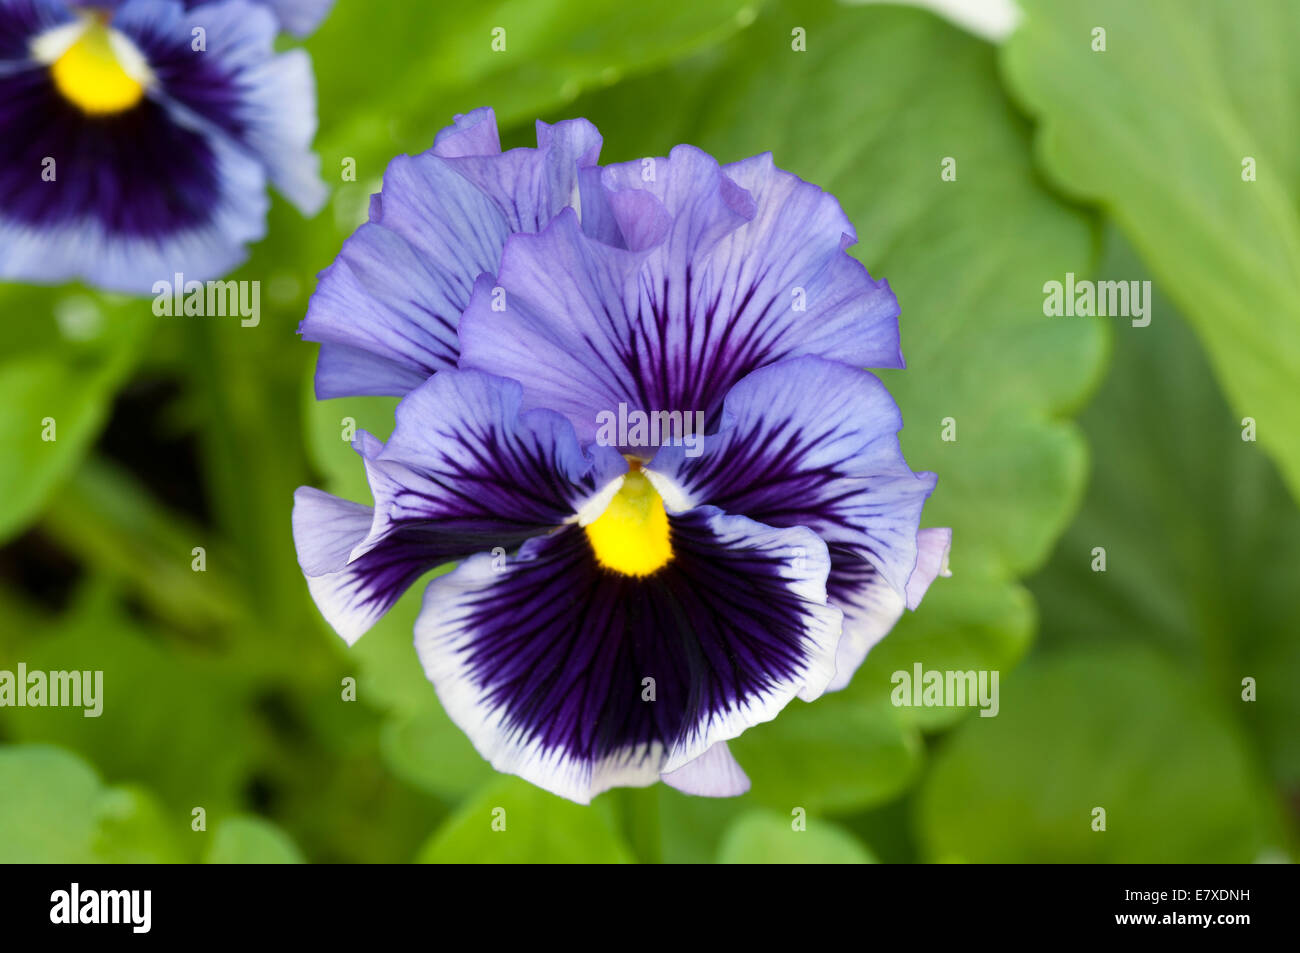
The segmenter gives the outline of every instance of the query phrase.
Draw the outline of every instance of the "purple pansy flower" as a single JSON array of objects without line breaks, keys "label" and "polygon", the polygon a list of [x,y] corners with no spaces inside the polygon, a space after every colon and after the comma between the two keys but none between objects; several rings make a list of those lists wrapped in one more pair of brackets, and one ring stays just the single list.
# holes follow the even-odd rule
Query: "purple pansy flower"
[{"label": "purple pansy flower", "polygon": [[0,278],[50,283],[78,278],[105,288],[142,293],[179,272],[200,281],[225,273],[244,259],[247,245],[264,235],[268,181],[304,212],[313,215],[326,198],[317,158],[309,148],[316,126],[313,75],[305,51],[274,52],[277,17],[309,4],[265,4],[242,0],[221,0],[187,5],[177,0],[121,0],[115,3],[82,3],[69,0],[0,0]]},{"label": "purple pansy flower", "polygon": [[[355,443],[368,472],[373,508],[308,488],[297,491],[293,523],[300,562],[321,613],[352,644],[422,575],[450,559],[463,562],[429,584],[415,632],[418,654],[447,712],[493,765],[581,803],[610,787],[664,781],[688,793],[727,797],[749,786],[725,742],[779,712],[796,695],[807,701],[846,683],[869,650],[945,569],[950,532],[917,528],[935,476],[910,471],[897,441],[902,416],[882,383],[859,366],[901,366],[894,295],[845,252],[854,232],[833,198],[759,156],[727,167],[685,145],[664,158],[600,168],[589,149],[547,150],[561,126],[540,128],[539,149],[479,157],[471,188],[418,192],[416,176],[401,178],[399,230],[391,227],[389,185],[345,269],[356,348],[326,379],[351,393],[404,393],[388,443],[362,432]],[[489,236],[476,263],[447,257],[453,227],[460,236]],[[463,294],[463,313],[416,306],[452,284]],[[444,347],[438,362],[405,360],[435,329]],[[404,250],[381,258],[376,227],[400,232]],[[506,214],[508,196],[525,196],[526,217]],[[450,162],[435,155],[424,167],[442,171]],[[365,277],[351,280],[363,249]],[[368,369],[385,383],[367,387]]]}]

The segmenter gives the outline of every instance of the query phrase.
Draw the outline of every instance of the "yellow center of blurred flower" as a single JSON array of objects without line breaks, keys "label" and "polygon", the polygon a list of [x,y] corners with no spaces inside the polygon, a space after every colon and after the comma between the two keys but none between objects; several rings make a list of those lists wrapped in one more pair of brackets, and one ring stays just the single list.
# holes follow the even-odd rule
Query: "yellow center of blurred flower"
[{"label": "yellow center of blurred flower", "polygon": [[107,115],[125,111],[140,102],[144,93],[144,84],[128,72],[121,59],[122,52],[115,48],[110,30],[99,18],[92,18],[80,36],[50,66],[52,78],[58,90],[65,98],[89,115]]},{"label": "yellow center of blurred flower", "polygon": [[600,516],[585,528],[597,560],[604,567],[629,576],[647,576],[662,568],[672,557],[669,522],[662,497],[634,462],[620,489]]}]

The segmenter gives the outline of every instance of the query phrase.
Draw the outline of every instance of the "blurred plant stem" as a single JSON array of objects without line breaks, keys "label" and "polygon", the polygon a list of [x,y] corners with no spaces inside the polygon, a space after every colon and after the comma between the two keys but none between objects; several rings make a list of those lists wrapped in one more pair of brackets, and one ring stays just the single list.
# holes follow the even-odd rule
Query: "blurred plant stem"
[{"label": "blurred plant stem", "polygon": [[206,490],[223,537],[232,543],[233,572],[243,593],[249,622],[238,630],[236,650],[267,671],[290,672],[305,680],[337,663],[331,654],[320,650],[319,632],[305,610],[309,605],[292,541],[291,514],[293,491],[310,473],[302,446],[299,392],[302,364],[310,355],[292,333],[292,315],[265,316],[255,329],[197,320],[187,328],[195,398],[203,419],[200,452],[208,482]]},{"label": "blurred plant stem", "polygon": [[[221,546],[212,547],[209,534],[159,504],[132,476],[105,459],[92,456],[72,475],[47,510],[41,526],[48,535],[88,564],[130,584],[150,611],[182,631],[211,643],[213,630],[225,628],[241,620],[242,604],[231,578],[222,568]],[[193,549],[203,546],[206,572],[195,571]]]}]

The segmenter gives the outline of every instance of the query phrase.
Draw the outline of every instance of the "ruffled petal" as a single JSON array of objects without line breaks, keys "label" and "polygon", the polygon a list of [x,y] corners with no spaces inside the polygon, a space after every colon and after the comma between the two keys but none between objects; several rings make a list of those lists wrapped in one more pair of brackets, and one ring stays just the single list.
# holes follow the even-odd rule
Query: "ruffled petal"
[{"label": "ruffled petal", "polygon": [[355,445],[365,460],[375,507],[365,507],[304,487],[295,496],[294,533],[300,562],[321,612],[341,636],[352,643],[372,625],[420,575],[445,562],[494,549],[512,550],[528,539],[578,519],[578,514],[603,505],[618,488],[626,463],[608,447],[584,453],[563,417],[546,411],[519,413],[519,385],[473,372],[450,371],[435,376],[411,393],[397,408],[394,434],[386,446],[363,432]]},{"label": "ruffled petal", "polygon": [[674,771],[662,775],[662,780],[670,786],[687,794],[710,797],[733,797],[746,793],[750,787],[749,779],[724,742],[717,742],[703,754]]},{"label": "ruffled petal", "polygon": [[405,394],[435,372],[456,366],[458,345],[455,328],[460,310],[456,300],[469,296],[458,284],[467,271],[479,268],[492,255],[487,246],[504,236],[503,224],[480,196],[454,175],[440,169],[441,207],[449,208],[463,197],[468,214],[478,217],[497,233],[483,242],[455,246],[449,238],[441,259],[422,253],[398,233],[374,222],[364,224],[345,241],[338,257],[322,274],[299,330],[304,339],[322,342],[315,378],[316,396],[323,399],[341,396]]},{"label": "ruffled petal", "polygon": [[580,228],[576,216],[563,212],[541,234],[513,236],[507,245],[495,286],[479,284],[461,320],[462,365],[518,379],[525,385],[525,406],[546,406],[566,412],[583,440],[594,439],[597,415],[625,404],[635,411],[702,412],[711,428],[727,391],[750,371],[801,354],[878,367],[901,367],[894,296],[885,282],[877,282],[843,250],[853,239],[850,225],[833,198],[759,157],[724,168],[698,149],[680,145],[667,157],[608,167],[600,174],[603,194],[594,192],[590,172],[580,177],[582,205],[590,220]]},{"label": "ruffled petal", "polygon": [[899,368],[905,366],[899,343],[898,303],[886,280],[877,281],[844,250],[858,241],[853,226],[834,197],[818,187],[774,166],[770,152],[724,166],[726,176],[753,195],[757,210],[750,223],[725,237],[711,253],[705,295],[724,313],[734,313],[736,323],[762,325],[762,314],[785,311],[791,319],[773,323],[767,348],[795,355],[818,355],[862,367]]},{"label": "ruffled petal", "polygon": [[776,529],[708,507],[670,517],[674,557],[652,576],[632,577],[601,569],[583,530],[574,526],[530,541],[502,565],[478,555],[430,584],[416,628],[416,648],[446,710],[493,766],[583,804],[610,786],[644,786],[691,764],[716,745],[777,714],[796,695],[809,701],[823,691],[831,676],[841,617],[826,602],[824,584],[830,561],[824,545],[808,529]]},{"label": "ruffled petal", "polygon": [[951,529],[923,529],[916,535],[917,563],[907,582],[905,596],[884,580],[871,564],[846,553],[832,553],[832,570],[828,587],[832,602],[844,612],[843,631],[837,650],[836,673],[827,689],[832,691],[844,688],[875,645],[891,630],[901,617],[904,609],[915,610],[929,586],[938,575],[948,576],[947,558],[951,540]]},{"label": "ruffled petal", "polygon": [[[456,328],[477,277],[496,272],[505,242],[512,231],[538,229],[576,197],[578,165],[595,162],[601,140],[594,127],[583,119],[538,127],[538,148],[501,152],[492,110],[481,109],[457,118],[455,125],[439,133],[432,150],[417,156],[398,156],[387,168],[382,192],[372,200],[371,220],[346,241],[337,261],[323,272],[299,332],[308,340],[323,342],[315,383],[318,398],[371,394],[402,395],[411,389],[412,381],[458,365],[459,347]],[[366,360],[359,352],[368,352],[375,360]]]},{"label": "ruffled petal", "polygon": [[[497,154],[464,154],[446,158],[452,168],[495,202],[505,216],[510,232],[534,232],[540,230],[562,209],[577,204],[579,168],[595,165],[602,143],[601,136],[590,122],[580,119],[563,121],[552,126],[539,121],[536,125],[537,149],[523,148]],[[486,124],[480,121],[467,136]],[[444,139],[443,149],[451,145]],[[465,142],[456,142],[463,149]]]},{"label": "ruffled petal", "polygon": [[481,107],[468,113],[454,116],[453,125],[440,130],[437,134],[431,151],[436,155],[445,157],[497,155],[501,153],[500,139],[493,108]]},{"label": "ruffled petal", "polygon": [[256,0],[271,9],[283,29],[300,38],[308,36],[316,30],[334,5],[335,0]]},{"label": "ruffled petal", "polygon": [[645,470],[672,509],[708,504],[775,526],[807,526],[834,548],[871,563],[901,598],[916,562],[916,541],[922,506],[936,483],[933,473],[913,473],[903,457],[897,435],[903,423],[900,412],[885,387],[871,373],[815,357],[800,357],[754,371],[727,394],[720,430],[691,446],[662,446]]}]

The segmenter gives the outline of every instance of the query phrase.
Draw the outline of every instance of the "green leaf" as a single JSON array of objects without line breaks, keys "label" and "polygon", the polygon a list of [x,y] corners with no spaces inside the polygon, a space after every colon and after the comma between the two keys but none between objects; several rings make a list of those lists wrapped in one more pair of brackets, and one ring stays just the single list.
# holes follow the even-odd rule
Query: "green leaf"
[{"label": "green leaf", "polygon": [[139,789],[106,788],[91,767],[71,752],[47,745],[0,745],[0,863],[70,863],[175,862],[183,859],[176,837],[153,800]]},{"label": "green leaf", "polygon": [[103,862],[116,864],[137,863],[182,863],[191,861],[192,844],[178,839],[184,837],[183,817],[168,813],[148,791],[135,785],[105,789],[96,803],[95,811],[98,827],[93,845],[97,855]]},{"label": "green leaf", "polygon": [[[1276,459],[1293,494],[1300,498],[1300,401],[1295,398],[1300,374],[1300,152],[1292,123],[1300,107],[1300,64],[1291,42],[1300,30],[1300,8],[1290,0],[1260,0],[1244,7],[1234,3],[1112,0],[1084,5],[1028,0],[1024,24],[1005,47],[1004,66],[1010,84],[1040,122],[1039,151],[1043,166],[1064,189],[1106,207],[1139,251],[1164,290],[1195,328],[1236,413],[1257,419],[1259,443]],[[1106,29],[1106,51],[1094,52],[1093,29]],[[1243,181],[1245,159],[1256,162],[1257,181]],[[1152,315],[1152,327],[1169,318],[1158,311]]]},{"label": "green leaf", "polygon": [[[630,160],[690,141],[727,163],[771,149],[777,164],[828,190],[840,200],[861,238],[853,252],[897,293],[907,370],[882,375],[904,411],[903,447],[912,466],[940,476],[922,522],[953,528],[952,579],[938,579],[918,612],[908,614],[871,656],[841,700],[823,698],[806,710],[798,703],[740,740],[736,755],[754,780],[753,797],[776,807],[805,802],[836,811],[874,804],[908,784],[917,762],[915,727],[937,728],[962,716],[959,709],[888,709],[891,673],[920,661],[928,670],[1008,668],[1027,648],[1034,626],[1033,602],[1016,580],[1042,564],[1077,506],[1085,482],[1086,448],[1076,428],[1063,418],[1079,406],[1102,372],[1109,330],[1101,321],[1049,321],[1043,315],[1041,285],[1049,276],[1092,271],[1093,223],[1046,190],[1035,178],[1028,131],[999,86],[995,49],[917,10],[781,3],[729,43],[668,70],[591,95],[549,118],[584,114],[602,129],[606,161]],[[815,738],[832,736],[815,783],[782,766]],[[943,158],[957,159],[956,182],[940,178]],[[792,49],[793,27],[805,30],[807,52]],[[957,421],[957,440],[940,439],[948,417]],[[835,730],[839,713],[861,733]],[[881,757],[862,762],[866,748]],[[815,713],[824,704],[837,716]]]},{"label": "green leaf", "polygon": [[786,811],[798,806],[815,813],[842,813],[876,804],[895,796],[914,779],[920,764],[921,748],[918,732],[904,723],[899,711],[884,700],[864,700],[854,693],[843,692],[826,695],[810,704],[795,700],[771,722],[753,728],[728,744],[752,782],[750,799]]},{"label": "green leaf", "polygon": [[[1250,862],[1277,836],[1275,809],[1222,706],[1168,662],[1134,645],[1063,650],[1023,667],[1001,685],[1000,714],[991,718],[972,718],[962,724],[935,757],[920,793],[918,824],[929,858],[937,861],[1046,863],[1147,863]],[[1097,809],[1104,810],[1105,830],[1094,830]]]},{"label": "green leaf", "polygon": [[[186,630],[209,634],[214,627],[236,622],[242,608],[218,550],[210,546],[209,533],[159,503],[131,474],[104,458],[91,455],[52,499],[40,529],[83,561],[134,585],[147,605],[170,624]],[[195,545],[204,544],[206,566],[202,573],[193,571]]]},{"label": "green leaf", "polygon": [[835,824],[813,817],[805,818],[806,829],[795,830],[792,818],[769,811],[758,810],[746,813],[727,830],[718,854],[718,862],[728,864],[865,864],[874,862],[872,855],[851,833]]},{"label": "green leaf", "polygon": [[239,670],[212,657],[160,641],[160,632],[123,616],[110,588],[93,583],[64,616],[35,630],[23,633],[6,647],[5,657],[25,663],[28,671],[96,672],[99,714],[88,718],[84,707],[6,707],[0,710],[6,735],[17,740],[65,745],[87,756],[110,777],[140,779],[172,805],[222,810],[237,802],[266,743],[250,710],[255,690]]},{"label": "green leaf", "polygon": [[493,769],[474,748],[464,733],[450,719],[438,703],[432,689],[426,684],[428,700],[425,708],[389,720],[384,727],[381,740],[385,761],[399,777],[448,801],[455,802],[495,775]]},{"label": "green leaf", "polygon": [[306,45],[317,63],[322,134],[320,144],[326,176],[337,176],[343,156],[359,158],[359,178],[376,177],[393,154],[426,150],[438,129],[451,123],[452,115],[491,105],[502,122],[527,120],[593,86],[608,85],[623,76],[659,65],[682,53],[722,39],[753,19],[757,3],[747,0],[702,4],[684,0],[667,0],[651,5],[621,3],[616,0],[508,0],[494,3],[408,4],[340,4]]},{"label": "green leaf", "polygon": [[209,864],[288,864],[303,863],[304,859],[291,838],[276,825],[262,818],[251,816],[234,816],[222,820],[213,833],[212,840],[202,862]]},{"label": "green leaf", "polygon": [[0,306],[11,326],[30,325],[0,345],[0,442],[6,450],[0,457],[0,542],[16,534],[39,513],[50,494],[75,467],[103,425],[115,390],[132,368],[139,352],[148,304],[38,290],[4,288]]},{"label": "green leaf", "polygon": [[614,828],[602,801],[585,807],[550,794],[518,778],[504,776],[497,779],[445,823],[420,850],[418,861],[430,863],[631,863],[631,852]]},{"label": "green leaf", "polygon": [[315,398],[312,377],[309,373],[304,379],[303,394],[303,411],[307,429],[307,447],[310,461],[325,479],[325,490],[370,506],[372,499],[361,458],[351,445],[356,433],[365,430],[385,442],[394,428],[394,412],[399,399],[392,397],[347,397],[320,401]]},{"label": "green leaf", "polygon": [[658,796],[655,812],[659,829],[659,859],[666,864],[690,864],[713,863],[722,835],[729,829],[734,821],[755,808],[755,799],[751,797],[723,798],[700,797],[684,794],[665,784],[657,784],[654,789]]},{"label": "green leaf", "polygon": [[[1300,694],[1293,689],[1300,681],[1300,609],[1295,598],[1296,566],[1300,564],[1300,514],[1273,466],[1226,405],[1192,333],[1163,294],[1155,294],[1155,305],[1165,320],[1120,334],[1111,375],[1081,420],[1097,452],[1096,468],[1079,518],[1064,537],[1055,558],[1032,584],[1049,620],[1044,639],[1053,646],[1140,642],[1165,654],[1230,711],[1254,739],[1270,774],[1284,789],[1300,785]],[[1103,274],[1146,276],[1130,248],[1113,240]],[[1256,701],[1242,701],[1244,678],[1256,679]],[[1104,550],[1105,572],[1095,571],[1099,548]]]}]

